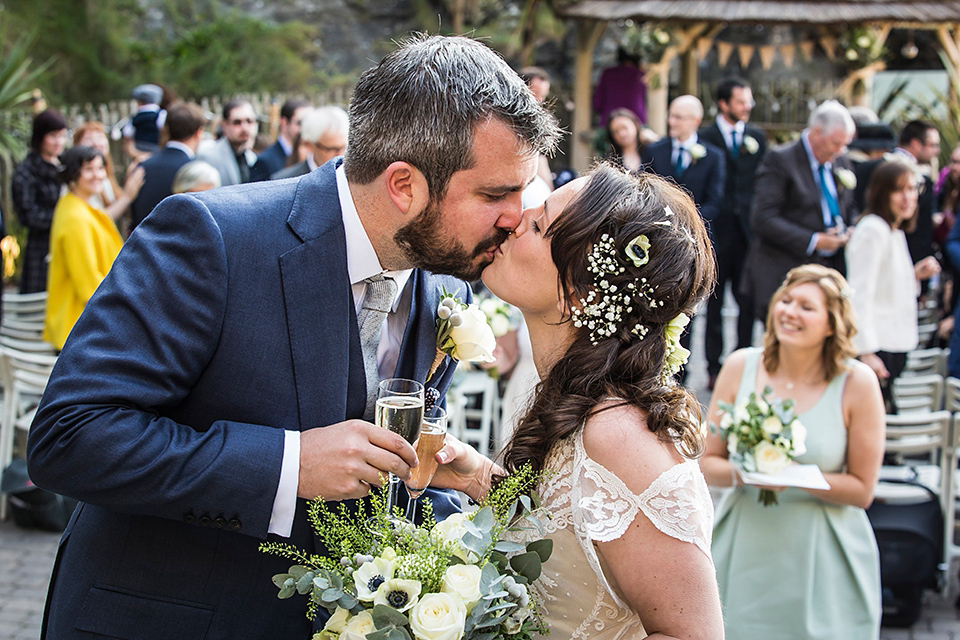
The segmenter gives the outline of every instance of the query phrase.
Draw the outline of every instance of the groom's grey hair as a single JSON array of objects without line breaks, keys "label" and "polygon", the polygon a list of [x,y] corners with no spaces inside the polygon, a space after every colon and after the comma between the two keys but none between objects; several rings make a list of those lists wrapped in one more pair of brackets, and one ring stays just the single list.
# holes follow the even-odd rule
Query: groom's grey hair
[{"label": "groom's grey hair", "polygon": [[393,162],[404,161],[418,168],[426,177],[432,200],[442,200],[454,172],[470,168],[474,164],[473,141],[477,126],[495,117],[511,128],[528,152],[552,155],[560,139],[561,131],[554,116],[539,104],[518,74],[492,49],[471,38],[417,35],[407,41],[359,78],[349,109],[350,125],[344,168],[349,181],[369,185]]}]

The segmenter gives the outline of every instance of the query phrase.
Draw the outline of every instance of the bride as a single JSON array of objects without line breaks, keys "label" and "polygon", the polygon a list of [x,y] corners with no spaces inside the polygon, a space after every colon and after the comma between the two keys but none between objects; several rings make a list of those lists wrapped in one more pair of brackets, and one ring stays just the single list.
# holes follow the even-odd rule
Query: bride
[{"label": "bride", "polygon": [[554,552],[539,583],[552,638],[723,638],[723,625],[710,545],[713,513],[707,487],[694,458],[702,452],[704,436],[699,403],[671,377],[687,355],[677,341],[687,317],[710,290],[714,279],[713,254],[707,233],[691,199],[670,183],[649,174],[633,176],[606,164],[555,191],[542,207],[525,211],[521,222],[483,273],[483,281],[497,296],[521,309],[529,329],[536,366],[542,379],[533,404],[506,449],[502,468],[451,436],[437,458],[442,464],[433,483],[481,498],[499,477],[527,462],[545,473],[538,490],[549,515],[548,535],[554,542]]}]

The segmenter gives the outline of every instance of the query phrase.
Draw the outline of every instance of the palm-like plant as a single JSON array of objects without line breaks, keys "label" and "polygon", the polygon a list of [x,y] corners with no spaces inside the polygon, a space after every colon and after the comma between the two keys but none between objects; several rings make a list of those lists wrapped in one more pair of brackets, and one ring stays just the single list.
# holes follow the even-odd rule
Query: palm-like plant
[{"label": "palm-like plant", "polygon": [[[32,92],[39,78],[51,64],[52,59],[36,66],[28,53],[36,38],[36,34],[28,34],[15,40],[7,54],[0,61],[0,112],[8,111],[21,105],[32,97]],[[9,127],[0,127],[0,155],[9,158],[20,158],[26,150],[21,137],[16,135],[16,131]]]}]

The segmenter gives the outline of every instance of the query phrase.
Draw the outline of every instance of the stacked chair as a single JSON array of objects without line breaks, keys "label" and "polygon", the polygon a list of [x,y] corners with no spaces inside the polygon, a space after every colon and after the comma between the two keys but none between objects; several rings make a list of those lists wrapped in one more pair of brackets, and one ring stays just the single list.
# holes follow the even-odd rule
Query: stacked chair
[{"label": "stacked chair", "polygon": [[[17,430],[28,431],[31,423],[57,357],[52,345],[42,339],[47,296],[46,292],[28,294],[6,293],[2,296],[3,315],[0,324],[0,379],[3,389],[3,409],[0,418],[0,470],[7,468],[13,457],[14,442]],[[0,497],[0,520],[6,516],[6,500]]]}]

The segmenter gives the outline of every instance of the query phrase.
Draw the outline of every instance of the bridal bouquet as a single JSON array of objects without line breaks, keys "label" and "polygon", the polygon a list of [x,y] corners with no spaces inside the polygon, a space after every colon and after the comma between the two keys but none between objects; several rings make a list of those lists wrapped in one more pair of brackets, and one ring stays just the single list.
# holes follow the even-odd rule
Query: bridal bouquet
[{"label": "bridal bouquet", "polygon": [[[805,453],[806,428],[797,419],[792,399],[777,400],[772,398],[772,389],[767,385],[759,398],[755,392],[749,395],[747,402],[734,405],[722,402],[718,403],[723,415],[718,430],[726,440],[731,462],[742,471],[776,475],[788,466],[794,458]],[[762,489],[758,500],[766,506],[778,503],[777,495],[773,490]]]},{"label": "bridal bouquet", "polygon": [[552,553],[552,540],[540,539],[524,545],[503,539],[508,531],[536,527],[541,533],[536,496],[531,493],[537,475],[526,467],[502,481],[474,513],[456,514],[436,524],[428,498],[423,498],[424,523],[419,526],[400,523],[388,517],[382,493],[371,493],[371,513],[359,502],[359,511],[351,511],[342,503],[335,508],[319,500],[310,502],[308,517],[315,532],[335,557],[306,553],[289,544],[272,542],[260,544],[262,552],[283,556],[295,562],[286,573],[272,576],[281,599],[299,595],[308,596],[307,617],[313,620],[321,606],[331,614],[323,629],[312,640],[529,640],[535,634],[548,632],[540,616],[539,603],[528,588],[541,574],[541,565]]}]

